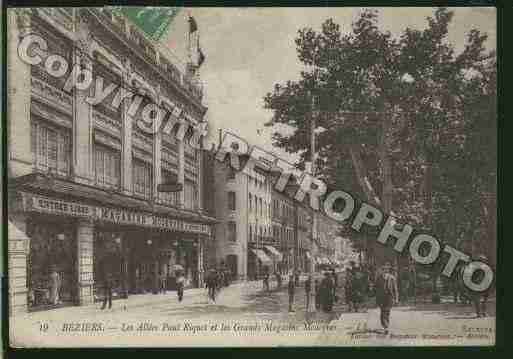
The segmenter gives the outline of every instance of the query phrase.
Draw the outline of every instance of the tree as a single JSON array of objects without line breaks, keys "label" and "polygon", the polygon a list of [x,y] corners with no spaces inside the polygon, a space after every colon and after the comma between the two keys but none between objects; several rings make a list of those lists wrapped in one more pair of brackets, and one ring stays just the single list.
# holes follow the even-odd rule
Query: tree
[{"label": "tree", "polygon": [[[495,66],[484,64],[495,55],[486,53],[484,46],[486,36],[475,30],[470,31],[464,52],[456,55],[453,46],[447,42],[448,26],[454,14],[444,8],[438,8],[428,20],[428,26],[423,31],[406,28],[398,39],[379,29],[377,12],[366,9],[352,25],[350,33],[342,34],[340,26],[330,19],[323,23],[320,33],[306,27],[299,31],[296,41],[298,58],[306,66],[299,80],[277,84],[264,98],[265,108],[273,110],[273,116],[266,126],[285,125],[293,129],[287,136],[277,131],[273,134],[274,145],[301,156],[297,167],[303,168],[306,160],[310,158],[310,119],[314,117],[319,155],[316,163],[317,174],[331,186],[346,190],[381,208],[386,213],[393,211],[400,221],[414,225],[423,230],[433,232],[444,241],[451,241],[483,228],[484,224],[476,222],[486,211],[489,224],[493,222],[492,205],[495,192],[493,171],[496,166],[494,141],[483,141],[482,128],[486,127],[488,136],[495,137]],[[382,251],[375,251],[379,264],[387,255]],[[478,170],[470,167],[479,163],[487,163]],[[489,199],[483,207],[482,196]],[[315,106],[312,110],[312,96]]]}]

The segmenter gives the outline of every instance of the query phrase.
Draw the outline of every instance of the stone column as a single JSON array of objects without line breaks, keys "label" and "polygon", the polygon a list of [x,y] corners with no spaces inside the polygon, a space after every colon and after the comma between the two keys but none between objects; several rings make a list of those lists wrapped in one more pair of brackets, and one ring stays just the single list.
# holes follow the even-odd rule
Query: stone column
[{"label": "stone column", "polygon": [[[94,176],[93,165],[93,138],[94,120],[92,114],[92,106],[85,99],[94,91],[90,89],[94,87],[93,80],[90,85],[86,90],[80,90],[74,87],[73,90],[73,174],[75,182],[86,184],[92,184]],[[73,52],[73,64],[84,70],[92,71],[93,62],[92,60],[91,37],[89,25],[82,17],[77,24],[78,25],[76,46]]]},{"label": "stone column", "polygon": [[26,234],[26,215],[19,213],[9,219],[19,231],[19,237],[13,237],[9,232],[8,245],[8,266],[9,288],[9,315],[15,315],[19,313],[27,312],[28,307],[27,302],[28,287],[27,284],[27,256],[29,255],[30,241]]},{"label": "stone column", "polygon": [[31,121],[30,114],[31,92],[31,65],[24,62],[18,55],[17,48],[23,36],[29,34],[31,30],[31,10],[27,8],[17,9],[11,8],[7,10],[8,29],[7,34],[7,98],[8,138],[8,160],[9,176],[16,177],[24,175],[32,172],[33,162],[31,150]]},{"label": "stone column", "polygon": [[197,163],[198,174],[197,178],[198,200],[198,208],[200,212],[203,212],[204,205],[203,202],[203,185],[204,181],[203,176],[204,176],[203,169],[203,152],[204,151],[195,149],[198,158]]},{"label": "stone column", "polygon": [[178,146],[178,162],[179,160],[178,167],[178,182],[183,184],[183,190],[179,192],[179,205],[182,209],[183,208],[185,204],[185,149],[185,145],[184,140],[177,140]]},{"label": "stone column", "polygon": [[198,242],[197,251],[198,259],[197,264],[198,282],[198,286],[199,288],[203,287],[203,270],[204,252],[204,245],[203,240],[205,240],[200,237],[202,236],[198,234],[197,237],[197,244]]},{"label": "stone column", "polygon": [[78,253],[77,254],[77,261],[78,269],[77,267],[78,279],[78,305],[84,305],[89,304],[94,302],[94,295],[93,291],[94,279],[93,275],[94,255],[93,249],[94,225],[91,221],[85,220],[81,220],[77,222],[77,237],[76,235]]},{"label": "stone column", "polygon": [[[133,117],[127,113],[131,102],[131,98],[123,99],[122,108],[122,112],[121,116],[122,120],[122,136],[121,173],[122,190],[124,194],[130,195],[132,191],[132,131]],[[125,88],[129,88],[130,75],[132,70],[130,61],[127,59],[122,80],[122,86]]]},{"label": "stone column", "polygon": [[[161,169],[162,141],[162,134],[156,126],[159,121],[154,121],[154,125],[153,148],[153,183],[154,181],[153,190],[153,199],[160,199],[159,193],[157,190],[157,186],[162,183]],[[154,99],[156,104],[162,105],[159,98]],[[161,93],[160,88],[160,84],[157,89],[157,94]],[[160,113],[159,116],[163,116]]]}]

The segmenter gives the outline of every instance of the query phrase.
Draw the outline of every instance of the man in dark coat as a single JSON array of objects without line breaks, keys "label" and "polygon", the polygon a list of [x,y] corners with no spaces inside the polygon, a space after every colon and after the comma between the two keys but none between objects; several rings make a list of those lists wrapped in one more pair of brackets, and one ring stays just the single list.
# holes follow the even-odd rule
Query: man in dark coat
[{"label": "man in dark coat", "polygon": [[264,275],[263,280],[263,287],[264,291],[268,291],[267,292],[270,290],[269,283],[269,274],[267,271]]},{"label": "man in dark coat", "polygon": [[314,283],[315,293],[315,307],[317,310],[320,309],[321,303],[321,299],[320,284],[318,279],[315,279]]},{"label": "man in dark coat", "polygon": [[294,312],[293,307],[294,300],[295,288],[296,287],[293,275],[290,275],[289,278],[288,285],[289,305],[289,312]]},{"label": "man in dark coat", "polygon": [[216,295],[217,279],[217,275],[216,271],[211,269],[208,273],[205,283],[208,290],[208,295],[210,299],[215,303]]},{"label": "man in dark coat", "polygon": [[[489,294],[489,290],[481,293],[472,291],[465,286],[463,282],[463,278],[466,265],[461,265],[457,272],[457,281],[459,285],[460,296],[466,299],[471,302],[474,308],[477,317],[486,317],[486,308]],[[481,255],[474,259],[474,260],[486,263],[488,262],[487,256]],[[481,271],[478,271],[477,274],[482,276],[485,274]],[[482,281],[482,278],[477,277],[479,278],[475,278],[476,282]]]},{"label": "man in dark coat", "polygon": [[320,285],[320,293],[321,307],[324,312],[331,312],[333,307],[333,295],[334,287],[333,280],[329,272],[325,272],[324,277]]},{"label": "man in dark coat", "polygon": [[386,335],[387,334],[390,321],[390,314],[392,306],[398,303],[398,296],[397,281],[395,277],[391,272],[391,267],[390,263],[386,263],[382,268],[382,273],[378,277],[376,281],[376,302],[380,309],[380,319]]},{"label": "man in dark coat", "polygon": [[282,279],[281,274],[277,271],[275,272],[275,276],[277,283],[277,289],[280,289],[282,284]]},{"label": "man in dark coat", "polygon": [[108,309],[111,309],[112,305],[112,294],[113,282],[113,278],[109,271],[105,268],[104,271],[103,275],[104,287],[104,296],[102,305],[101,310],[105,309],[108,301]]},{"label": "man in dark coat", "polygon": [[312,282],[312,275],[310,275],[305,282],[305,286],[306,302],[306,309],[308,312],[310,301],[310,297]]}]

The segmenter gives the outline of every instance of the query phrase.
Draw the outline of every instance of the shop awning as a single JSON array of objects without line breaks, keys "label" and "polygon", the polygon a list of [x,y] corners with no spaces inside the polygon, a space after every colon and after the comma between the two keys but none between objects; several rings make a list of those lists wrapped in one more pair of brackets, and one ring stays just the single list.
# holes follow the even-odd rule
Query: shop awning
[{"label": "shop awning", "polygon": [[282,255],[277,249],[272,246],[268,245],[269,246],[264,246],[265,249],[269,251],[274,258],[279,262],[280,262],[283,260],[283,256]]},{"label": "shop awning", "polygon": [[263,250],[259,249],[252,249],[252,251],[262,263],[264,265],[268,266],[272,265],[272,260],[267,256]]}]

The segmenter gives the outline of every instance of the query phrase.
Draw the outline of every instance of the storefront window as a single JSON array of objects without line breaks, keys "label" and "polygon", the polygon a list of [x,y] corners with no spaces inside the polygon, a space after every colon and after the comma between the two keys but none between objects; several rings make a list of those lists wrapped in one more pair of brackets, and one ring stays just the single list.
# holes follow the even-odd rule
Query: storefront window
[{"label": "storefront window", "polygon": [[184,187],[184,192],[185,202],[184,204],[186,209],[190,209],[192,210],[197,208],[198,202],[198,198],[197,187],[196,183],[193,182],[188,180],[185,180]]},{"label": "storefront window", "polygon": [[97,144],[95,144],[95,176],[97,184],[103,187],[115,188],[119,187],[120,183],[120,155],[118,151],[112,150],[105,146]]},{"label": "storefront window", "polygon": [[28,302],[29,308],[33,308],[66,304],[73,304],[76,298],[76,285],[77,281],[76,264],[76,244],[75,229],[72,224],[68,224],[61,222],[49,221],[45,218],[28,221],[27,233],[31,239],[28,260],[27,282],[28,286]]},{"label": "storefront window", "polygon": [[31,148],[35,162],[36,168],[45,172],[50,170],[58,174],[65,176],[69,174],[70,164],[70,156],[71,148],[69,130],[60,128],[46,124],[41,121],[33,120],[31,131]]}]

